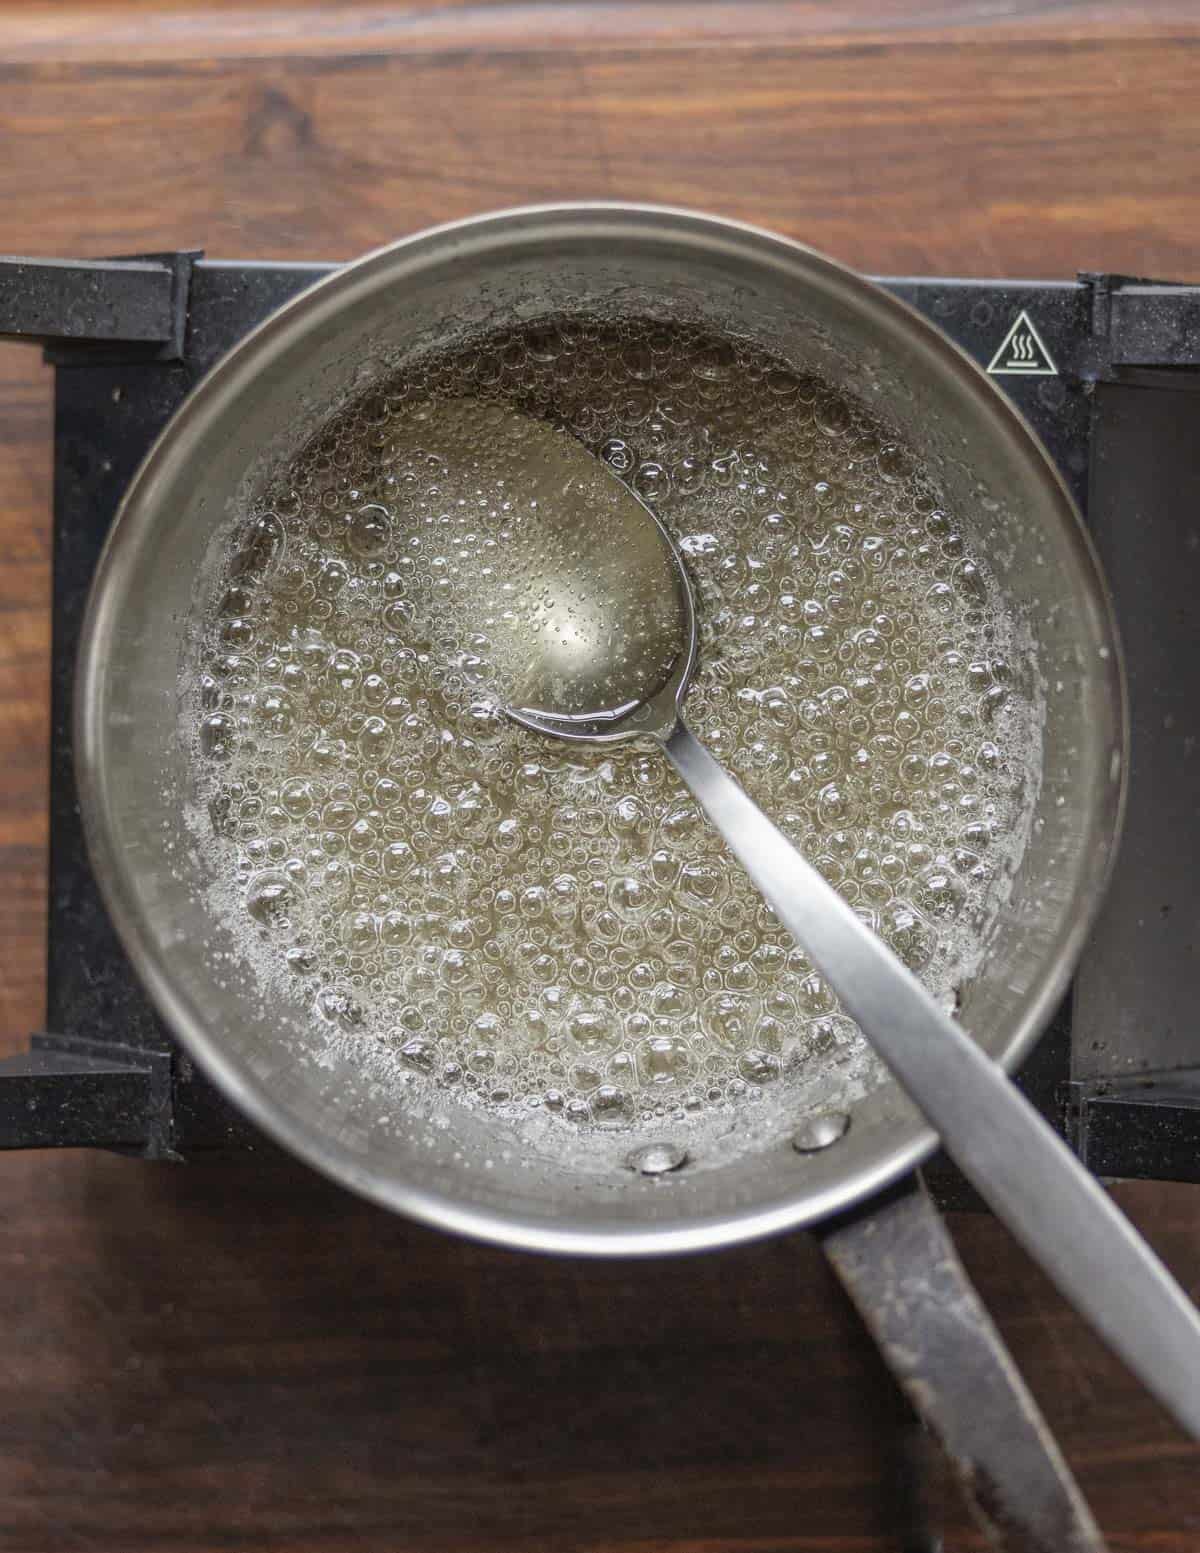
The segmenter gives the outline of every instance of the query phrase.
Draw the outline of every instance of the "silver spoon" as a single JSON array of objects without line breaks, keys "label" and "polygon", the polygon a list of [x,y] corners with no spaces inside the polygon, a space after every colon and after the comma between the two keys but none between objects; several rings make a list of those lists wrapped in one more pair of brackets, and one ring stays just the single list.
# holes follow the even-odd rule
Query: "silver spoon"
[{"label": "silver spoon", "polygon": [[698,654],[695,602],[681,555],[653,512],[602,463],[566,434],[506,410],[555,541],[546,553],[536,630],[526,633],[506,714],[526,728],[574,743],[611,744],[632,739],[655,740],[785,927],[811,959],[874,1048],[938,1133],[965,1176],[1062,1291],[1184,1427],[1200,1439],[1200,1316],[1174,1279],[1093,1178],[1006,1076],[803,856],[688,729],[682,710]]}]

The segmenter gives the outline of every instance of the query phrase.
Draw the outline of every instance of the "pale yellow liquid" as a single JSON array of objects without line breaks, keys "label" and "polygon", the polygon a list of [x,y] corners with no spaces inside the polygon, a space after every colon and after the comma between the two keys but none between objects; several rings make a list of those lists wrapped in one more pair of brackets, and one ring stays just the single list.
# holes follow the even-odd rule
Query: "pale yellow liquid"
[{"label": "pale yellow liquid", "polygon": [[[226,588],[207,625],[203,669],[192,695],[200,783],[247,951],[268,977],[287,968],[321,1022],[392,1050],[405,1066],[484,1106],[542,1108],[581,1124],[614,1125],[729,1103],[788,1078],[839,1067],[866,1080],[874,1074],[860,1034],[757,895],[655,748],[572,749],[512,725],[489,694],[489,655],[506,628],[506,556],[528,495],[503,480],[483,401],[496,400],[561,425],[630,482],[679,539],[697,592],[702,648],[686,713],[696,731],[803,850],[938,993],[948,996],[974,965],[1026,819],[1031,708],[1014,693],[1008,665],[1013,626],[932,482],[856,403],[742,345],[636,321],[619,329],[549,320],[415,370],[343,413],[271,484],[233,548]],[[461,436],[439,438],[438,406],[466,397],[481,414],[479,447],[464,459]]]}]

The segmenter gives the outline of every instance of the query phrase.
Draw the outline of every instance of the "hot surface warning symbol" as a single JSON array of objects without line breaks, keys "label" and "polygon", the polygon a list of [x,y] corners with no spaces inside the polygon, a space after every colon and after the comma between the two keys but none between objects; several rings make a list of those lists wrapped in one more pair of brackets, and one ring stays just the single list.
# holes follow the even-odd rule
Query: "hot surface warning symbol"
[{"label": "hot surface warning symbol", "polygon": [[987,368],[988,373],[994,375],[1018,374],[1023,375],[1057,375],[1058,370],[1047,348],[1026,311],[1022,310],[1017,316]]}]

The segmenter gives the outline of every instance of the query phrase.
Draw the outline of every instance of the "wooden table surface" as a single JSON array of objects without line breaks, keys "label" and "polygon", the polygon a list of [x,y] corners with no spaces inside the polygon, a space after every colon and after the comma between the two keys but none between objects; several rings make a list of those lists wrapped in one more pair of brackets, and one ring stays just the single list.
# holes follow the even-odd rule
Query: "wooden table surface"
[{"label": "wooden table surface", "polygon": [[[402,1550],[409,1553],[892,1553],[885,1508],[889,1396],[871,1350],[806,1237],[669,1265],[577,1265],[482,1250],[384,1216],[294,1166],[175,1168],[70,1152],[0,1157],[0,1553]],[[67,256],[198,246],[217,256],[339,259],[445,217],[523,201],[598,195],[685,203],[764,223],[874,272],[1063,277],[1082,267],[1200,279],[1200,10],[1193,0],[1035,5],[977,0],[842,0],[838,3],[341,4],[138,0],[29,4],[0,2],[0,249]],[[0,1051],[18,1048],[41,1019],[45,893],[51,378],[33,351],[2,347],[0,372]],[[1200,1450],[1186,1443],[988,1218],[954,1217],[961,1248],[1117,1551],[1195,1553],[1200,1547]],[[1138,1184],[1117,1195],[1192,1293],[1200,1296],[1200,1189]],[[951,1503],[946,1553],[983,1545]]]}]

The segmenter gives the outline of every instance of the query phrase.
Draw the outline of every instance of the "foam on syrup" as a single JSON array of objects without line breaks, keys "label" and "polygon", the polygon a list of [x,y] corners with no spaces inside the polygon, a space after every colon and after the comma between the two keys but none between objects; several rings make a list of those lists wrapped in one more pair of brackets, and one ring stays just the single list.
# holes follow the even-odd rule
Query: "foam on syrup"
[{"label": "foam on syrup", "polygon": [[564,316],[496,334],[407,371],[335,415],[299,457],[275,475],[233,541],[224,583],[205,622],[202,666],[186,693],[221,908],[264,978],[288,977],[344,1039],[382,1044],[423,1080],[490,1108],[544,1111],[583,1125],[615,1126],[738,1103],[778,1082],[836,1069],[858,1091],[878,1081],[880,1068],[803,953],[788,938],[656,750],[568,748],[511,724],[488,689],[517,617],[539,601],[520,594],[520,546],[531,493],[509,479],[505,405],[559,426],[628,481],[678,538],[696,589],[702,640],[688,721],[773,818],[937,992],[949,998],[976,963],[1028,822],[1033,715],[1009,673],[1015,626],[930,478],[860,403],[738,341],[636,319],[617,326]]}]

